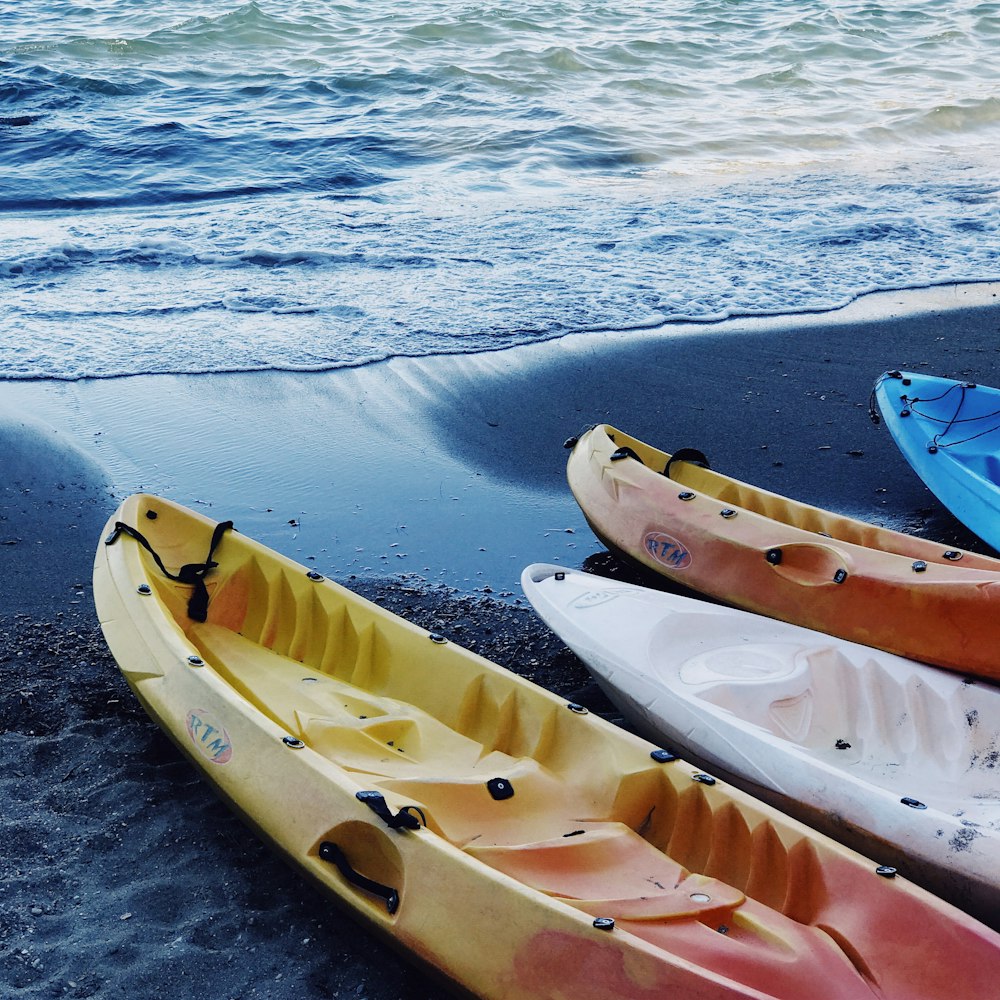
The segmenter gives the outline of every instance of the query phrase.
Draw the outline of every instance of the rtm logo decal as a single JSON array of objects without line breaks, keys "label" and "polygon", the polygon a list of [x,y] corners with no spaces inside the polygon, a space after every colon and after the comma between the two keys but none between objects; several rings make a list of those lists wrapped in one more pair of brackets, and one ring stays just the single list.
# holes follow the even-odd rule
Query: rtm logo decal
[{"label": "rtm logo decal", "polygon": [[227,764],[232,757],[233,751],[229,736],[224,727],[219,724],[213,724],[209,714],[202,710],[190,710],[187,715],[186,726],[192,741],[204,757],[213,763],[220,764]]},{"label": "rtm logo decal", "polygon": [[619,593],[606,590],[599,591],[589,591],[574,599],[571,603],[572,607],[580,609],[587,609],[601,605],[617,598]]},{"label": "rtm logo decal", "polygon": [[692,563],[692,556],[682,543],[665,532],[659,531],[651,531],[646,533],[643,542],[644,551],[659,563],[669,568],[679,570],[687,568]]}]

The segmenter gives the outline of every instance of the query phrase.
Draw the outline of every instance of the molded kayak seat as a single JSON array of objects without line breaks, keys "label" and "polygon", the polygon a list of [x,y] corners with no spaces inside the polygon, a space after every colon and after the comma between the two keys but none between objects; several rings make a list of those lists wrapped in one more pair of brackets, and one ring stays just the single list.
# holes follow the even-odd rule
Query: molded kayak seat
[{"label": "molded kayak seat", "polygon": [[[396,797],[394,801],[420,806],[429,827],[459,845],[480,836],[487,843],[516,843],[535,837],[560,834],[565,824],[550,808],[551,802],[565,796],[565,789],[533,759],[512,757],[460,734],[414,706],[370,694],[290,658],[261,647],[246,637],[214,624],[196,624],[189,631],[206,660],[238,690],[259,696],[266,691],[267,714],[313,749],[358,774],[358,780]],[[510,802],[493,796],[489,782],[501,779],[512,792]],[[581,815],[588,807],[581,801]]]},{"label": "molded kayak seat", "polygon": [[271,716],[273,720],[316,750],[352,769],[385,776],[407,775],[433,768],[442,773],[461,773],[474,767],[485,756],[482,744],[461,735],[411,704],[375,695],[264,647],[226,628],[208,623],[191,626],[189,633],[204,657],[233,687]]},{"label": "molded kayak seat", "polygon": [[[465,849],[480,860],[545,893],[564,898],[588,912],[618,919],[651,920],[680,918],[715,919],[746,902],[744,893],[715,879],[691,873],[659,851],[627,826],[619,823],[606,823],[548,840],[528,844],[505,846],[469,846]],[[621,871],[628,871],[628,877],[622,878]]]}]

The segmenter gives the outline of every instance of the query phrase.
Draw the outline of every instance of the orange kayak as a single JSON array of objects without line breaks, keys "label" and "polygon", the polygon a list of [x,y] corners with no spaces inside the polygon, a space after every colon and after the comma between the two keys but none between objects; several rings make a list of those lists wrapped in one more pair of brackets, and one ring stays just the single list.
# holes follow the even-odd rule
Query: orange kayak
[{"label": "orange kayak", "polygon": [[593,531],[610,550],[677,583],[745,609],[940,666],[1000,681],[1000,560],[879,527],[785,498],[710,470],[699,453],[685,450],[671,456],[608,425],[599,425],[566,444],[572,447],[567,469],[569,485]]},{"label": "orange kayak", "polygon": [[107,641],[137,698],[204,778],[296,866],[354,915],[464,992],[492,1000],[945,1000],[989,996],[1000,979],[1000,935],[897,875],[668,753],[452,643],[418,628],[222,524],[160,498],[139,494],[126,500],[107,526],[95,558],[94,596]]}]

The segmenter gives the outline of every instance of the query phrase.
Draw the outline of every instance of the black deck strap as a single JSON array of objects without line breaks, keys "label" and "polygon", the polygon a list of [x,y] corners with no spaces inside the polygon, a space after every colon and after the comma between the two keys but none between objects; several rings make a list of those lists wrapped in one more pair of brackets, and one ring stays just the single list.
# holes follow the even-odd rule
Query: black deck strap
[{"label": "black deck strap", "polygon": [[879,388],[886,379],[902,379],[903,377],[901,372],[897,370],[891,370],[883,373],[876,379],[871,390],[869,400],[869,416],[873,424],[878,425],[880,422],[880,417],[878,411],[876,394]]},{"label": "black deck strap", "polygon": [[207,619],[208,594],[204,579],[207,573],[218,565],[213,559],[214,552],[226,531],[233,529],[233,521],[219,522],[214,529],[208,553],[204,562],[183,565],[176,574],[168,571],[161,558],[142,533],[124,522],[117,521],[114,526],[114,531],[106,540],[106,544],[112,544],[122,532],[134,539],[150,553],[162,573],[169,579],[194,587],[188,605],[188,616],[194,621],[203,622]]},{"label": "black deck strap", "polygon": [[390,829],[420,829],[421,819],[426,827],[426,818],[423,812],[419,807],[410,805],[404,806],[394,815],[380,792],[373,790],[364,790],[356,793],[356,798],[374,811],[386,824]]},{"label": "black deck strap", "polygon": [[640,456],[631,448],[627,446],[621,446],[614,451],[609,457],[609,461],[616,462],[626,458],[630,458],[644,465]]},{"label": "black deck strap", "polygon": [[672,465],[676,462],[685,462],[702,467],[706,469],[710,469],[709,459],[699,450],[692,448],[680,448],[672,454],[665,467],[662,474],[670,479],[670,472]]}]

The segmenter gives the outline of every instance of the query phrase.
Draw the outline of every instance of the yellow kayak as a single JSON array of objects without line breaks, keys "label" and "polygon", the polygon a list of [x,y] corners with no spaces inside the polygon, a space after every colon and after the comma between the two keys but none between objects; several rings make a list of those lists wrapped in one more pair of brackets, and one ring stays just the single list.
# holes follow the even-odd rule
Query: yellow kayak
[{"label": "yellow kayak", "polygon": [[129,497],[109,522],[95,561],[94,598],[108,644],[139,701],[210,782],[260,833],[346,907],[459,989],[496,1000],[572,997],[582,1000],[715,1000],[820,997],[856,1000],[989,996],[1000,978],[1000,936],[912,884],[676,758],[436,635],[423,631],[222,524],[155,496]]}]

